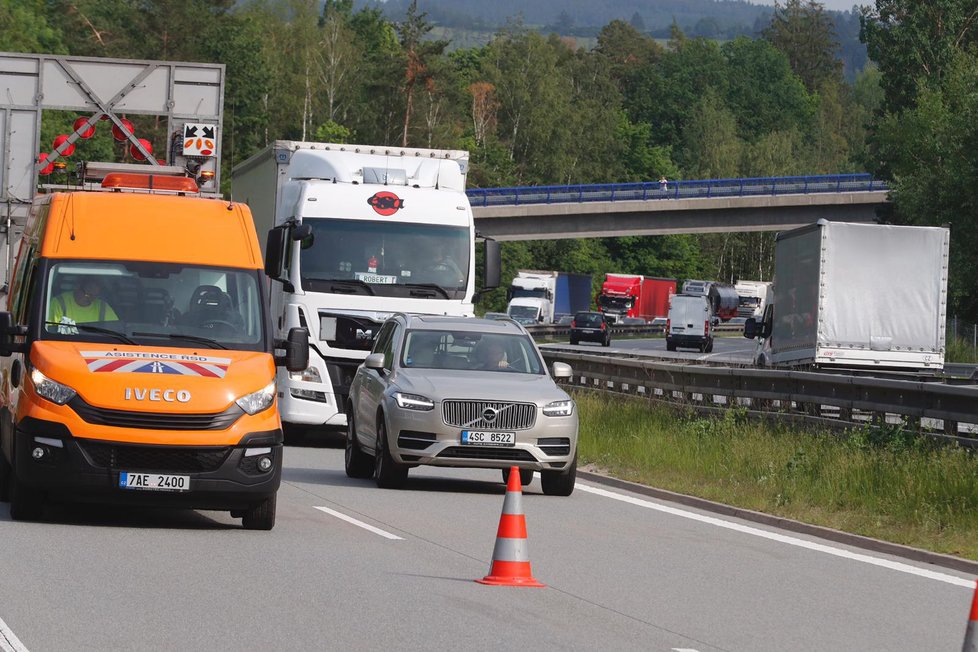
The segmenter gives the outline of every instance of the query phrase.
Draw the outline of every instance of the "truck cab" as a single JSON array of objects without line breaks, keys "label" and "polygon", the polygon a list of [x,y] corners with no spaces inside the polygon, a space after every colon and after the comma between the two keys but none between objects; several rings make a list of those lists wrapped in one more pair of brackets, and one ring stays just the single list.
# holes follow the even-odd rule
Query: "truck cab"
[{"label": "truck cab", "polygon": [[199,195],[192,178],[110,172],[98,189],[42,194],[34,200],[16,254],[0,328],[0,497],[11,502],[11,515],[15,520],[41,518],[47,502],[65,500],[231,511],[249,529],[272,529],[282,464],[282,433],[275,380],[276,366],[304,369],[308,355],[307,332],[296,328],[284,342],[273,340],[261,251],[247,206]]}]

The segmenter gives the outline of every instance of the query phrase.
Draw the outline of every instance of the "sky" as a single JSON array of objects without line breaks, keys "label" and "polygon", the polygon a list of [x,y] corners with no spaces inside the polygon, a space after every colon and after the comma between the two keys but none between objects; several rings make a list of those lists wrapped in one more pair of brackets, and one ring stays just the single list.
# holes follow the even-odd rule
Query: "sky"
[{"label": "sky", "polygon": [[[865,4],[870,5],[875,4],[870,0],[820,0],[826,9],[843,11],[852,9],[853,5],[860,5]],[[768,5],[773,6],[775,0],[748,0],[754,4]],[[784,0],[780,4],[785,5]]]}]

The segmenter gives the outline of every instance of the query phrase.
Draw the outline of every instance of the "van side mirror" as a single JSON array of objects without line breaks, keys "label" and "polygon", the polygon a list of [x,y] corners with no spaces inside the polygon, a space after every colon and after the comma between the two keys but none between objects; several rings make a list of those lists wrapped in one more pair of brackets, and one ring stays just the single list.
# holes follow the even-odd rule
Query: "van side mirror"
[{"label": "van side mirror", "polygon": [[306,328],[296,327],[290,329],[287,339],[276,343],[277,348],[285,349],[285,355],[275,357],[276,366],[285,366],[288,371],[303,371],[308,367],[309,359],[309,332]]},{"label": "van side mirror", "polygon": [[[485,248],[483,282],[483,290],[490,290],[499,287],[501,276],[501,251],[499,242],[490,238],[486,238],[484,242]],[[511,298],[508,291],[507,299]]]},{"label": "van side mirror", "polygon": [[754,317],[747,319],[744,324],[744,332],[743,334],[745,338],[752,339],[756,338],[760,334],[759,331],[757,321]]},{"label": "van side mirror", "polygon": [[26,328],[19,326],[13,324],[12,315],[8,312],[0,312],[0,356],[7,357],[16,352],[21,353],[26,353],[29,345],[25,342],[15,342],[13,337],[26,334]]}]

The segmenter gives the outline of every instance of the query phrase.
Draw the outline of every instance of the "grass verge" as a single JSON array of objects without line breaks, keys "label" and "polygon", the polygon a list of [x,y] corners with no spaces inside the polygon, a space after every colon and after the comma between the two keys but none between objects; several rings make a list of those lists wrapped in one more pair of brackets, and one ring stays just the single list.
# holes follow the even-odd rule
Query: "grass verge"
[{"label": "grass verge", "polygon": [[580,460],[616,477],[732,505],[933,551],[978,560],[978,458],[963,449],[941,446],[900,427],[859,428],[844,436],[829,431],[805,430],[749,417],[743,408],[730,409],[721,417],[701,417],[677,407],[636,398],[575,390],[580,418]]}]

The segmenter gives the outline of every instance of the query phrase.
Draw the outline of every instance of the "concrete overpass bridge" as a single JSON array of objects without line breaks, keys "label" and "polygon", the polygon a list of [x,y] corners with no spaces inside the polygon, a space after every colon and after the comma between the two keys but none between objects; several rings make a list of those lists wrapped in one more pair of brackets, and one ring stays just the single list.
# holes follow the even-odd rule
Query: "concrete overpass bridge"
[{"label": "concrete overpass bridge", "polygon": [[615,184],[478,189],[467,190],[474,214],[476,229],[483,235],[503,241],[700,233],[785,230],[812,223],[821,218],[834,221],[873,222],[878,208],[888,202],[888,186],[867,174],[682,181]]}]

